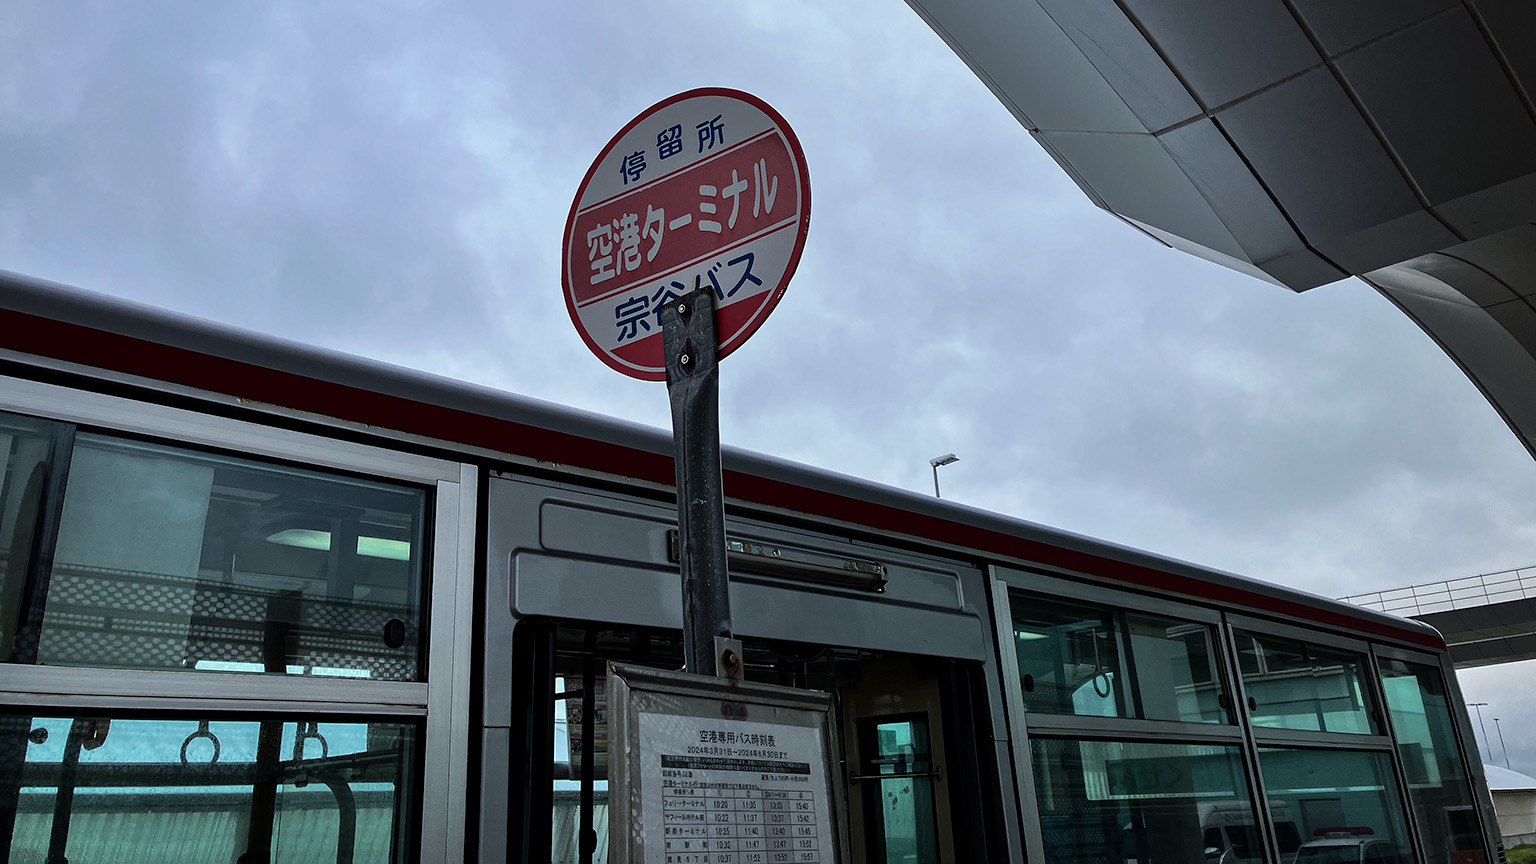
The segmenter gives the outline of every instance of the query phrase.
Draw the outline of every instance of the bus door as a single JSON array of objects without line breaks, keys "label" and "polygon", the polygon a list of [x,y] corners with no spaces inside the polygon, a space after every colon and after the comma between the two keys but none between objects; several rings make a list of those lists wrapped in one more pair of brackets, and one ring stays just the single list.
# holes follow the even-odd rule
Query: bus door
[{"label": "bus door", "polygon": [[[833,693],[841,763],[832,768],[848,864],[928,864],[1018,858],[1019,850],[1010,761],[985,578],[971,565],[782,525],[731,517],[731,604],[746,680]],[[681,606],[675,550],[675,512],[665,503],[520,479],[493,477],[489,485],[481,731],[480,860],[604,864],[609,843],[605,695],[599,689],[608,661],[675,670],[681,667]],[[757,834],[749,832],[709,854],[756,864]]]},{"label": "bus door", "polygon": [[858,683],[840,690],[844,751],[848,766],[846,799],[849,811],[850,843],[853,860],[870,864],[897,864],[954,861],[953,836],[944,731],[937,678],[920,663],[906,657],[862,662]]}]

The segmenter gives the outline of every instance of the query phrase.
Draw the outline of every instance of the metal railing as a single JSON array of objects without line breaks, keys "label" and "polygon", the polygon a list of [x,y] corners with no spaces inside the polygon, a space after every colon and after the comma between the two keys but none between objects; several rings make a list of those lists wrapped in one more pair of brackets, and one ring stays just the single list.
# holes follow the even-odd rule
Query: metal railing
[{"label": "metal railing", "polygon": [[1492,604],[1514,600],[1536,598],[1536,566],[1532,566],[1432,583],[1347,596],[1339,599],[1354,604],[1405,617]]}]

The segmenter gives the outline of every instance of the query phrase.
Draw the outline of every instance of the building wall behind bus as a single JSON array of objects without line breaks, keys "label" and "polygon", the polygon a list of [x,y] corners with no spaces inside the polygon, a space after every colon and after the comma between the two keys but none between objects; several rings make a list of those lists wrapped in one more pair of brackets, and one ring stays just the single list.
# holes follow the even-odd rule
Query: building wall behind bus
[{"label": "building wall behind bus", "polygon": [[1518,790],[1514,791],[1494,790],[1492,794],[1496,815],[1506,848],[1524,844],[1536,844],[1536,790]]}]

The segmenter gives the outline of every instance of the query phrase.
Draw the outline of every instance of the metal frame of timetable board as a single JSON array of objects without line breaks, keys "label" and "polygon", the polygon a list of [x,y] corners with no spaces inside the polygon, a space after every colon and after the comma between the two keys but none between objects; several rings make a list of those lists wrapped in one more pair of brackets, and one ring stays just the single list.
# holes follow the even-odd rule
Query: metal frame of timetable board
[{"label": "metal frame of timetable board", "polygon": [[[641,714],[658,715],[684,723],[693,719],[721,729],[759,729],[765,726],[785,727],[792,736],[802,729],[820,733],[820,768],[824,780],[823,799],[829,812],[816,814],[829,833],[829,841],[819,848],[830,849],[831,856],[817,856],[815,864],[841,864],[849,860],[846,813],[841,771],[842,760],[829,693],[610,663],[608,667],[609,729],[609,864],[642,864],[666,861],[665,836],[646,837],[647,816],[660,820],[660,814],[646,813],[647,787],[641,764],[647,750],[640,738]],[[718,860],[711,851],[709,861],[725,860],[751,862],[744,855]],[[646,849],[649,842],[661,847],[660,853]],[[768,864],[775,859],[766,855],[756,861]],[[762,776],[743,771],[745,777]]]}]

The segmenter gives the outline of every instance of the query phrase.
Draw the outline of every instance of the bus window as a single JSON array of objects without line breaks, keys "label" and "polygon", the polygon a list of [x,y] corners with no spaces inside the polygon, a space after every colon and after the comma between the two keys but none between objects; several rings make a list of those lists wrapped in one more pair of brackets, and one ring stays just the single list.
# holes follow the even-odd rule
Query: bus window
[{"label": "bus window", "polygon": [[1141,708],[1140,716],[1145,719],[1211,723],[1227,723],[1227,713],[1221,702],[1222,687],[1213,665],[1214,648],[1212,629],[1206,625],[1139,613],[1125,613],[1125,626],[1129,636],[1131,665],[1134,672],[1135,688]]},{"label": "bus window", "polygon": [[421,680],[425,490],[82,432],[75,439],[46,597],[37,661],[54,665],[326,675],[397,681]]},{"label": "bus window", "polygon": [[1222,685],[1213,668],[1213,632],[1208,625],[1147,614],[1060,601],[1015,593],[1011,602],[1014,642],[1025,710],[1048,713],[1212,723],[1229,723],[1228,713],[1221,703]]},{"label": "bus window", "polygon": [[1439,669],[1427,665],[1384,658],[1379,663],[1395,739],[1406,774],[1410,798],[1417,815],[1426,856],[1432,864],[1479,864],[1486,859],[1466,770],[1458,748],[1447,698]]},{"label": "bus window", "polygon": [[1120,663],[1119,639],[1113,614],[1109,610],[1030,597],[1020,597],[1011,602],[1015,647],[1026,710],[1046,713],[1103,716],[1129,716]]},{"label": "bus window", "polygon": [[[30,656],[18,658],[16,640],[24,618],[32,611],[38,598],[27,596],[35,580],[31,575],[39,516],[44,504],[44,488],[48,481],[53,436],[52,424],[0,413],[0,451],[5,454],[4,475],[0,485],[0,553],[5,557],[0,573],[0,662],[17,660],[32,661]],[[35,654],[35,645],[19,648],[23,655]]]},{"label": "bus window", "polygon": [[335,722],[327,718],[277,717],[269,719],[170,717],[162,718],[66,717],[0,718],[6,735],[25,736],[24,759],[0,765],[0,784],[16,795],[13,826],[8,836],[0,836],[0,861],[153,861],[157,864],[205,864],[209,862],[401,862],[415,858],[413,802],[416,796],[417,726],[394,723]]},{"label": "bus window", "polygon": [[1252,829],[1255,818],[1245,783],[1239,747],[1219,745],[1033,738],[1030,745],[1046,864],[1121,864],[1125,862],[1258,863],[1261,859]]},{"label": "bus window", "polygon": [[1345,860],[1352,862],[1376,861],[1385,864],[1406,864],[1413,859],[1405,822],[1387,754],[1376,752],[1267,747],[1258,750],[1265,788],[1273,805],[1277,801],[1292,818],[1298,820],[1302,842],[1296,852],[1295,864],[1325,864]]},{"label": "bus window", "polygon": [[1359,654],[1267,635],[1235,631],[1244,686],[1252,708],[1250,719],[1255,726],[1309,731],[1378,734],[1380,730],[1369,708],[1362,683],[1365,665]]},{"label": "bus window", "polygon": [[1260,674],[1261,670],[1258,645],[1253,636],[1239,631],[1234,636],[1237,646],[1237,654],[1240,674],[1246,679],[1250,676],[1256,676]]}]

